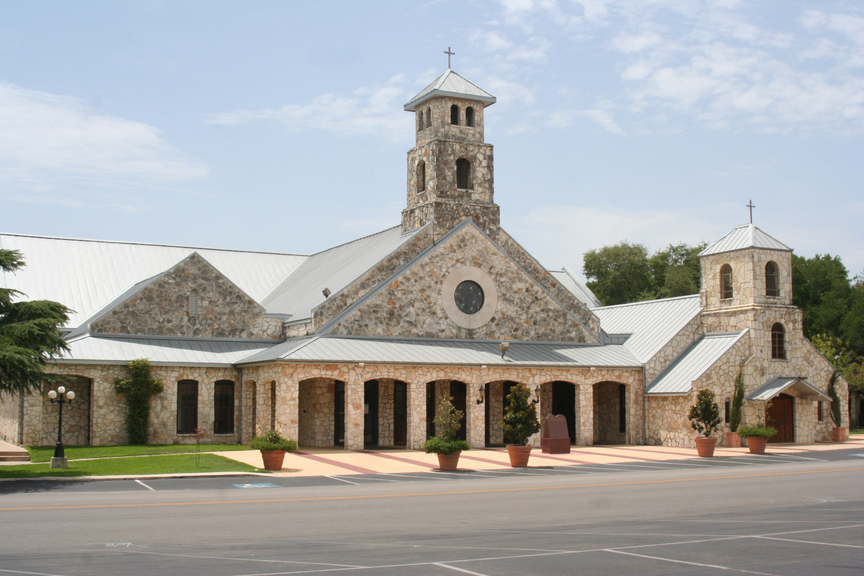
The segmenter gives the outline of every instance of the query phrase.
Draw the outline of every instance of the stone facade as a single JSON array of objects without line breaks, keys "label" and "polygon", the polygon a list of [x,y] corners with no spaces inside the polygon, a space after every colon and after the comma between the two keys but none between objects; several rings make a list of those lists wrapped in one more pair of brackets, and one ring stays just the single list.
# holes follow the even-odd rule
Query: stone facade
[{"label": "stone facade", "polygon": [[281,320],[265,317],[263,308],[199,255],[194,253],[92,323],[91,333],[213,338],[278,338],[282,335]]},{"label": "stone facade", "polygon": [[0,440],[14,444],[19,444],[20,441],[22,420],[21,411],[21,396],[16,394],[6,394],[0,395]]}]

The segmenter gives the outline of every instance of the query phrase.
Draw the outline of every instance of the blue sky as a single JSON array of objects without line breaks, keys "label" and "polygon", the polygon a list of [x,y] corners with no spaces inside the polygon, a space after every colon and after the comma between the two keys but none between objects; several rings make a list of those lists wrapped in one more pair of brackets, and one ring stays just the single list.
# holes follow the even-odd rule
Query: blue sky
[{"label": "blue sky", "polygon": [[413,145],[414,116],[401,106],[447,68],[446,48],[454,50],[453,69],[499,98],[486,112],[486,140],[495,146],[495,194],[504,228],[548,268],[581,270],[584,251],[623,240],[644,243],[652,252],[671,243],[713,241],[748,219],[747,202],[753,198],[755,224],[804,256],[839,254],[852,275],[864,272],[864,6],[860,2],[609,0],[219,2],[209,1],[0,2],[0,232],[310,254],[399,223],[406,192],[406,153]]}]

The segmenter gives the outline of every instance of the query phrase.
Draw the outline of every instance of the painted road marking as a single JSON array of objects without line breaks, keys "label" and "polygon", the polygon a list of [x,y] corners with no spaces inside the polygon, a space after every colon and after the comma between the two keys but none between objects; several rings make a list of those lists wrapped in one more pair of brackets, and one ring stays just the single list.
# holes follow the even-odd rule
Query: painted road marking
[{"label": "painted road marking", "polygon": [[281,486],[271,483],[247,483],[245,484],[234,484],[235,487],[240,488],[278,488]]}]

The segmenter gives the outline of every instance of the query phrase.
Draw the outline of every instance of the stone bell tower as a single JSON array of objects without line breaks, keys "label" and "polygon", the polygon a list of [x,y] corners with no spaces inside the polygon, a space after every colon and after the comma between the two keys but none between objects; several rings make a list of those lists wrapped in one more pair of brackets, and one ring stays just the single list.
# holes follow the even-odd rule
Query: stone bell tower
[{"label": "stone bell tower", "polygon": [[500,223],[499,207],[493,202],[493,146],[484,142],[484,108],[496,102],[496,98],[449,69],[404,106],[405,110],[416,114],[416,146],[408,152],[407,207],[402,214],[402,231],[407,232],[433,221],[437,229],[436,235],[443,234],[470,216],[485,230],[496,230]]}]

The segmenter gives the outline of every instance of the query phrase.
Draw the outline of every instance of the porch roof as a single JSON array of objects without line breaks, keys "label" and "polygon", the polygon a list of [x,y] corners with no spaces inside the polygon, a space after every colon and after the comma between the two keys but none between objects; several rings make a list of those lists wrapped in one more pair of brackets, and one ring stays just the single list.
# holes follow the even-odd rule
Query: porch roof
[{"label": "porch roof", "polygon": [[554,342],[531,342],[509,341],[509,348],[502,359],[499,341],[451,339],[385,338],[338,336],[317,336],[288,341],[243,359],[238,364],[259,364],[273,362],[321,362],[389,364],[517,366],[551,366],[621,368],[641,368],[638,360],[624,345],[601,345]]},{"label": "porch roof", "polygon": [[830,402],[831,398],[807,382],[805,378],[799,377],[785,377],[779,376],[770,380],[746,396],[747,401],[767,401],[772,399],[787,390],[792,389],[799,393],[801,398],[816,401],[826,401]]}]

